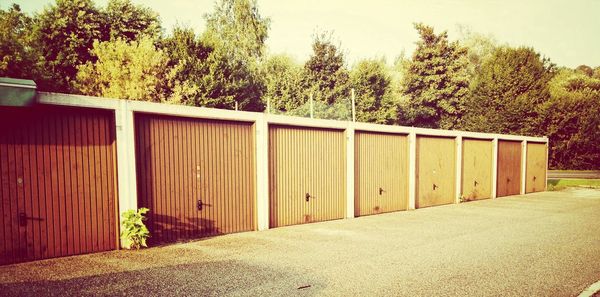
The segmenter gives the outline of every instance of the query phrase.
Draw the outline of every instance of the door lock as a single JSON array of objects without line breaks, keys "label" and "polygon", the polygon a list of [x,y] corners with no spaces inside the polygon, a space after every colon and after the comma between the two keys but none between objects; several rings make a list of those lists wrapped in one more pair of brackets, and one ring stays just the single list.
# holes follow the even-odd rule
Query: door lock
[{"label": "door lock", "polygon": [[312,196],[308,193],[306,193],[305,196],[305,201],[308,202],[309,202],[310,198],[314,198],[313,199],[317,197],[313,196]]},{"label": "door lock", "polygon": [[475,188],[478,184],[478,183],[475,179],[474,184]]},{"label": "door lock", "polygon": [[27,226],[27,219],[26,213],[22,212],[18,215],[19,226],[23,227]]},{"label": "door lock", "polygon": [[379,195],[382,195],[382,193],[387,192],[385,190],[380,187],[379,190]]},{"label": "door lock", "polygon": [[200,211],[203,209],[203,204],[201,199],[200,198],[197,202],[197,210]]},{"label": "door lock", "polygon": [[433,184],[433,190],[436,190],[436,188],[440,188],[435,184]]}]

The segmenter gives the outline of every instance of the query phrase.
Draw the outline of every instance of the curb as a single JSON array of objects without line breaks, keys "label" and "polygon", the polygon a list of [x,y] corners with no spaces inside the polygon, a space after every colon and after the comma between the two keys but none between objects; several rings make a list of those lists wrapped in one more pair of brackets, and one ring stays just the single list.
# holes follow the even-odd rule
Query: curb
[{"label": "curb", "polygon": [[579,294],[578,297],[589,297],[595,294],[596,292],[600,292],[600,281],[597,282],[591,285]]}]

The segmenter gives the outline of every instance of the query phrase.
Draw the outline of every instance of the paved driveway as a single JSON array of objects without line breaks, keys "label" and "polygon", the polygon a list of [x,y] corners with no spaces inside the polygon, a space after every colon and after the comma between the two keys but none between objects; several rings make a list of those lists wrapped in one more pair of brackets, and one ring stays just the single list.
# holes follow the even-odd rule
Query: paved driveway
[{"label": "paved driveway", "polygon": [[229,235],[193,242],[148,249],[139,252],[119,251],[57,259],[0,267],[0,295],[136,295],[254,296],[350,296],[354,295],[457,296],[573,296],[600,279],[600,191],[579,189],[560,192],[540,193],[358,218]]}]

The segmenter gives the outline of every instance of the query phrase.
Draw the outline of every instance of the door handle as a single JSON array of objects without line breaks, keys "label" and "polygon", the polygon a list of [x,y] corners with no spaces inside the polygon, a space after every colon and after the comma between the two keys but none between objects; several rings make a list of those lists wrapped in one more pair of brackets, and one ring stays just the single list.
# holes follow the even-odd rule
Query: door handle
[{"label": "door handle", "polygon": [[433,190],[436,190],[436,188],[440,188],[435,184],[433,184]]},{"label": "door handle", "polygon": [[305,201],[308,202],[309,202],[310,198],[313,198],[314,199],[318,197],[312,196],[308,193],[306,193],[305,196]]},{"label": "door handle", "polygon": [[203,204],[201,199],[200,198],[197,202],[197,210],[200,211],[203,209]]},{"label": "door handle", "polygon": [[478,184],[478,183],[475,179],[474,184],[475,188]]},{"label": "door handle", "polygon": [[387,192],[385,190],[380,187],[379,188],[379,195],[382,195],[382,193]]},{"label": "door handle", "polygon": [[23,227],[27,226],[27,219],[28,219],[25,213],[23,212],[22,212],[18,214],[18,216],[19,226]]},{"label": "door handle", "polygon": [[533,181],[537,180],[536,179],[536,176],[533,176]]}]

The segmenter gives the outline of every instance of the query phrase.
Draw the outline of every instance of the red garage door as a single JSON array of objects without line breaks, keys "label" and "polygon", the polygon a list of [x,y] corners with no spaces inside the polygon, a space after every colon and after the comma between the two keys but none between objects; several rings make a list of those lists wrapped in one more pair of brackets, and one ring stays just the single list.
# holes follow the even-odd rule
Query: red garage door
[{"label": "red garage door", "polygon": [[0,107],[0,164],[1,180],[0,187],[2,223],[0,227],[0,264],[72,255],[116,249],[118,241],[118,224],[116,198],[114,113],[100,110],[35,106],[26,108]]}]

